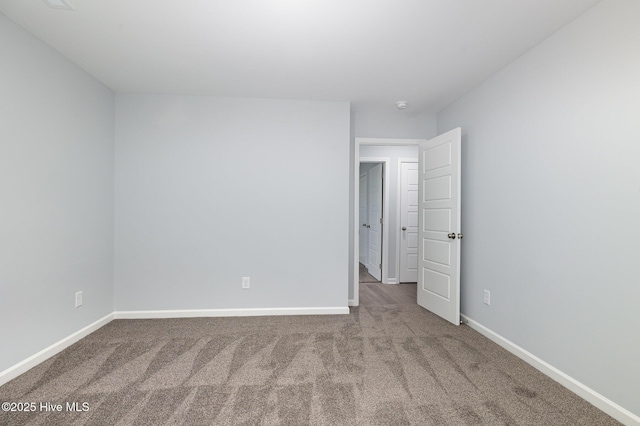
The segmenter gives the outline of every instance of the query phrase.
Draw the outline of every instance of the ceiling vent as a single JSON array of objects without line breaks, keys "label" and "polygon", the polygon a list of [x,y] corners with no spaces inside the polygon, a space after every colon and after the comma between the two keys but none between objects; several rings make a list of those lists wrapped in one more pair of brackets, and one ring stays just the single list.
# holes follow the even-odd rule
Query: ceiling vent
[{"label": "ceiling vent", "polygon": [[72,10],[76,10],[73,6],[69,4],[67,0],[43,0],[45,4],[51,8],[57,9]]}]

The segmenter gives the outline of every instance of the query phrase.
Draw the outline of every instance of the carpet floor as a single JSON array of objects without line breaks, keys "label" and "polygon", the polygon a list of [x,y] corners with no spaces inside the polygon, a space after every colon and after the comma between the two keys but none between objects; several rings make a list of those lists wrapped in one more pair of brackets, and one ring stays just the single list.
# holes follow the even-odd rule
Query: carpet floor
[{"label": "carpet floor", "polygon": [[359,282],[362,283],[380,283],[380,281],[378,280],[370,274],[369,275],[368,271],[365,266],[361,263],[359,265]]},{"label": "carpet floor", "polygon": [[[0,412],[0,425],[404,425],[614,425],[618,422],[468,327],[449,324],[413,303],[352,307],[350,315],[323,316],[116,320],[0,388],[0,402],[37,402],[36,412]],[[62,412],[42,410],[40,403],[62,404]],[[66,404],[75,402],[79,411],[68,411]]]}]

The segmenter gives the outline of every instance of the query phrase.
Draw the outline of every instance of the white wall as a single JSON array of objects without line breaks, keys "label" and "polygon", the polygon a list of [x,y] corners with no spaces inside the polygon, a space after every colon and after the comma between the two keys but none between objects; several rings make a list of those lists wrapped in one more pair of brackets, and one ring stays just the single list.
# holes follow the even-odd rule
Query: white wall
[{"label": "white wall", "polygon": [[412,158],[418,160],[418,146],[374,146],[360,145],[360,158],[389,158],[389,169],[386,174],[389,180],[389,193],[384,195],[389,199],[389,215],[387,219],[387,224],[389,232],[389,238],[386,244],[388,251],[388,271],[387,275],[391,283],[399,283],[398,258],[398,233],[400,229],[399,219],[397,210],[400,202],[400,194],[398,190],[399,176],[398,159]]},{"label": "white wall", "polygon": [[436,130],[436,114],[426,114],[413,112],[410,105],[408,109],[404,110],[398,110],[393,103],[386,109],[360,108],[352,113],[353,124],[355,137],[384,138],[399,138],[410,139],[431,138],[437,135]]},{"label": "white wall", "polygon": [[[114,97],[110,90],[5,17],[0,15],[0,284],[2,292],[0,299],[0,372],[10,367],[113,311],[113,169]],[[75,291],[83,291],[84,303],[79,309],[74,307]]]},{"label": "white wall", "polygon": [[[176,96],[116,95],[116,243],[115,266],[116,311],[139,310],[302,307],[346,307],[348,270],[349,158],[350,117],[348,103]],[[241,290],[241,276],[251,276],[251,290]]]},{"label": "white wall", "polygon": [[[640,416],[640,318],[637,311],[640,304],[640,164],[640,24],[640,2],[633,0],[603,1],[442,112],[438,117],[439,133],[461,125],[463,132],[463,179],[462,312],[632,412]],[[491,306],[482,305],[482,289],[491,290]]]}]

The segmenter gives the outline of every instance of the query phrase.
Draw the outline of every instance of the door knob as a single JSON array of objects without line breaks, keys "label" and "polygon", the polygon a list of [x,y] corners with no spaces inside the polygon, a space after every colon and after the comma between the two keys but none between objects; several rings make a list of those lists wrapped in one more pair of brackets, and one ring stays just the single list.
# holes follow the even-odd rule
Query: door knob
[{"label": "door knob", "polygon": [[367,228],[371,228],[371,225],[366,225]]},{"label": "door knob", "polygon": [[366,224],[362,224],[363,227],[366,227],[368,225]]},{"label": "door knob", "polygon": [[462,239],[463,238],[463,234],[461,233],[458,234],[458,239]]},{"label": "door knob", "polygon": [[403,230],[401,231],[406,231],[407,228],[403,226],[401,229]]},{"label": "door knob", "polygon": [[453,239],[457,238],[456,237],[456,234],[454,233],[449,233],[448,236],[448,238]]}]

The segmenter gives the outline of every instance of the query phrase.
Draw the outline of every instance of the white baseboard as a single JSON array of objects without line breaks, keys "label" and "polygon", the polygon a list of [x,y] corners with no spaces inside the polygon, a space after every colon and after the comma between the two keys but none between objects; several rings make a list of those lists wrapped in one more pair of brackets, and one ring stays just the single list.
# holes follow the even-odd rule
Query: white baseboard
[{"label": "white baseboard", "polygon": [[355,301],[354,299],[349,299],[348,302],[348,306],[358,306]]},{"label": "white baseboard", "polygon": [[470,327],[520,358],[554,380],[620,422],[626,425],[640,426],[640,416],[634,414],[563,372],[498,334],[468,317],[464,315],[460,315],[463,319]]},{"label": "white baseboard", "polygon": [[254,316],[271,316],[294,315],[326,315],[349,314],[349,307],[316,307],[314,308],[260,308],[238,309],[213,309],[191,310],[162,310],[140,311],[114,311],[115,319],[142,319],[167,318],[217,317]]},{"label": "white baseboard", "polygon": [[114,313],[110,313],[104,317],[68,336],[9,368],[0,373],[0,386],[6,383],[53,356],[95,331],[102,327],[114,319]]},{"label": "white baseboard", "polygon": [[388,284],[398,284],[398,282],[397,278],[388,278],[387,282],[385,283]]}]

